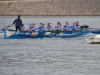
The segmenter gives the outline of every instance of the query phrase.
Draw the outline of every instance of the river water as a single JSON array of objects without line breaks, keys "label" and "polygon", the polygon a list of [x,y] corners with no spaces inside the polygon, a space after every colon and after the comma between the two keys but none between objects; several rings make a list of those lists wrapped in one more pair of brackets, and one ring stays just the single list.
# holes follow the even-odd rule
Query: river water
[{"label": "river water", "polygon": [[[71,38],[63,39],[59,38],[55,38],[47,39],[48,38],[42,39],[24,39],[16,40],[18,39],[12,40],[6,40],[2,38],[0,38],[0,75],[100,75],[100,45],[98,44],[88,44],[85,40],[85,38],[87,38],[90,36],[82,36],[84,37]],[[73,17],[69,16],[43,16],[45,17],[39,16],[31,16],[33,17],[27,16],[22,17],[23,22],[27,28],[28,26],[28,24],[33,22],[37,24],[35,25],[38,26],[40,22],[42,22],[46,24],[49,22],[53,24],[54,25],[56,25],[56,22],[60,21],[62,24],[63,26],[66,21],[67,21],[71,24],[70,25],[74,22],[79,21],[81,25],[88,25],[91,27],[99,28],[100,22],[100,16],[71,16]],[[0,16],[0,28],[6,27],[8,25],[12,24],[13,20],[17,17],[15,16]],[[10,28],[14,28],[14,26],[10,27]]]}]

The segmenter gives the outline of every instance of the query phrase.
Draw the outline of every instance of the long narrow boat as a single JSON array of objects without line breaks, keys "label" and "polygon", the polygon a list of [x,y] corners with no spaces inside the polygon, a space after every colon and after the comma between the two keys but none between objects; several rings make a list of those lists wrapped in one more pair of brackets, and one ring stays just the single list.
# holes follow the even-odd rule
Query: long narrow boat
[{"label": "long narrow boat", "polygon": [[100,30],[92,30],[91,33],[96,34],[100,34]]},{"label": "long narrow boat", "polygon": [[71,38],[80,36],[85,35],[87,35],[89,33],[89,29],[84,29],[76,30],[62,31],[40,31],[36,32],[38,31],[34,32],[30,32],[22,31],[17,31],[9,29],[5,29],[4,32],[4,39],[20,39],[33,38]]}]

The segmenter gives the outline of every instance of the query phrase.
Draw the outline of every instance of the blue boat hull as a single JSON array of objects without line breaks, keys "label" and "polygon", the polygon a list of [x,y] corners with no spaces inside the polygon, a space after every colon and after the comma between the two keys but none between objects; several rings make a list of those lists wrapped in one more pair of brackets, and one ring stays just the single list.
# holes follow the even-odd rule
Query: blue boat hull
[{"label": "blue boat hull", "polygon": [[34,38],[71,38],[80,36],[85,35],[87,35],[89,32],[89,30],[85,29],[87,30],[80,30],[66,31],[50,31],[52,32],[48,31],[45,31],[33,32],[18,31],[12,30],[4,30],[4,39],[21,39]]},{"label": "blue boat hull", "polygon": [[96,34],[100,34],[100,30],[92,30],[91,33]]}]

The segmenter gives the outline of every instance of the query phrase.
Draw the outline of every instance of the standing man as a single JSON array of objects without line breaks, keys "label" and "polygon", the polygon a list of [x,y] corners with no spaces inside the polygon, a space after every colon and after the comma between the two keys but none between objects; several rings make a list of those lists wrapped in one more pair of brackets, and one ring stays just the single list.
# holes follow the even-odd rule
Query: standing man
[{"label": "standing man", "polygon": [[22,24],[22,20],[20,19],[20,15],[18,15],[18,18],[14,20],[13,25],[15,24],[16,31],[19,30],[20,32]]}]

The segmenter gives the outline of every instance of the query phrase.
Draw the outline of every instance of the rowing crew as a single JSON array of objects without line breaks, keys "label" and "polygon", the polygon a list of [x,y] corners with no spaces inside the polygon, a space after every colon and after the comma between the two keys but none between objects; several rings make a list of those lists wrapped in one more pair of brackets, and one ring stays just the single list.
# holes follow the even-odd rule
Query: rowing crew
[{"label": "rowing crew", "polygon": [[30,25],[29,28],[27,28],[23,25],[25,24],[22,24],[21,29],[21,31],[51,31],[55,30],[56,31],[60,31],[65,30],[63,31],[70,30],[76,30],[80,28],[79,22],[73,23],[73,25],[71,27],[67,21],[64,26],[63,25],[63,29],[60,22],[57,22],[57,25],[53,28],[51,23],[48,23],[46,28],[45,28],[43,23],[40,23],[40,25],[37,29],[35,26],[35,23],[29,24]]},{"label": "rowing crew", "polygon": [[46,31],[44,30],[49,31],[55,30],[56,32],[57,30],[60,31],[65,30],[63,31],[68,30],[75,30],[80,28],[79,22],[73,23],[73,25],[71,27],[67,21],[64,26],[63,25],[63,29],[62,26],[60,22],[57,22],[57,25],[53,28],[51,23],[48,23],[47,27],[45,28],[43,23],[40,23],[40,25],[37,29],[35,26],[35,23],[32,23],[29,28],[25,28],[24,24],[21,23],[23,23],[20,17],[22,16],[18,15],[18,18],[13,21],[13,26],[14,24],[17,32],[17,30],[21,31],[19,30],[24,31]]}]

